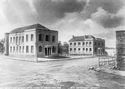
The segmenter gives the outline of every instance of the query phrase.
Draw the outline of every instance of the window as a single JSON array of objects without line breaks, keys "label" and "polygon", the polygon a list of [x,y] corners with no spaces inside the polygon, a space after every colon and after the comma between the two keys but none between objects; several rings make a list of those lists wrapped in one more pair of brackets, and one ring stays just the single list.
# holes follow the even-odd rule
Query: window
[{"label": "window", "polygon": [[95,52],[97,52],[97,48],[95,48]]},{"label": "window", "polygon": [[10,52],[12,52],[12,47],[10,47]]},{"label": "window", "polygon": [[74,48],[74,51],[76,51],[76,48]]},{"label": "window", "polygon": [[34,46],[31,46],[31,53],[35,52],[34,51]]},{"label": "window", "polygon": [[29,53],[29,46],[26,46],[26,53]]},{"label": "window", "polygon": [[39,46],[39,52],[42,52],[42,48],[43,47]]},{"label": "window", "polygon": [[21,42],[21,35],[19,38],[19,45]]},{"label": "window", "polygon": [[79,43],[78,41],[78,45],[81,45],[80,41]]},{"label": "window", "polygon": [[16,48],[16,52],[18,52],[18,45]]},{"label": "window", "polygon": [[13,37],[13,41],[15,44],[15,37]]},{"label": "window", "polygon": [[21,52],[21,45],[19,48],[19,52]]},{"label": "window", "polygon": [[70,48],[70,51],[72,51],[72,48]]},{"label": "window", "polygon": [[56,47],[53,46],[52,51],[54,54],[56,51]]},{"label": "window", "polygon": [[88,42],[86,42],[86,45],[88,45]]},{"label": "window", "polygon": [[92,51],[92,48],[89,48],[90,51]]},{"label": "window", "polygon": [[76,46],[76,43],[74,43],[74,46]]},{"label": "window", "polygon": [[100,42],[99,41],[98,46],[100,46]]},{"label": "window", "polygon": [[93,44],[91,43],[93,42],[89,42],[89,45]]},{"label": "window", "polygon": [[10,43],[12,43],[12,36],[10,39]]},{"label": "window", "polygon": [[39,34],[39,41],[43,41],[43,34]]},{"label": "window", "polygon": [[80,51],[80,48],[77,49]]},{"label": "window", "polygon": [[69,44],[72,45],[72,43]]},{"label": "window", "polygon": [[86,48],[83,48],[83,52],[85,49]]},{"label": "window", "polygon": [[52,36],[52,42],[55,42],[55,36]]},{"label": "window", "polygon": [[22,52],[24,53],[24,45],[22,48]]},{"label": "window", "polygon": [[18,37],[16,37],[16,43],[18,43]]},{"label": "window", "polygon": [[50,40],[50,36],[48,35],[47,34],[45,40],[48,41]]},{"label": "window", "polygon": [[31,35],[31,41],[35,40],[34,39],[34,35],[32,33]]},{"label": "window", "polygon": [[28,41],[28,35],[26,35],[26,41]]},{"label": "window", "polygon": [[86,51],[88,51],[88,48],[86,48]]},{"label": "window", "polygon": [[83,45],[85,45],[85,42],[83,42]]},{"label": "window", "polygon": [[13,52],[15,52],[15,47],[13,47]]},{"label": "window", "polygon": [[22,36],[22,42],[24,42],[24,36]]}]

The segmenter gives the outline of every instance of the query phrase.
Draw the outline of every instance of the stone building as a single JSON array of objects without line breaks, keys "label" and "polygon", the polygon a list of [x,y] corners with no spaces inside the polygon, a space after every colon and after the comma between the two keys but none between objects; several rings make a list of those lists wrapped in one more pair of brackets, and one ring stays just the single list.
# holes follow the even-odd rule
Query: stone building
[{"label": "stone building", "polygon": [[117,62],[117,66],[120,70],[124,70],[125,72],[125,30],[120,30],[122,31],[116,31],[116,48]]},{"label": "stone building", "polygon": [[22,27],[15,29],[8,33],[6,33],[5,40],[5,51],[6,55],[13,56],[30,57],[46,57],[58,54],[58,32],[53,30],[49,30],[49,29],[39,24],[32,24],[34,25],[30,25],[28,26]]},{"label": "stone building", "polygon": [[105,51],[105,40],[100,38],[95,38],[94,36],[90,35],[87,35],[83,36],[73,36],[69,41],[69,54],[72,55],[104,55]]}]

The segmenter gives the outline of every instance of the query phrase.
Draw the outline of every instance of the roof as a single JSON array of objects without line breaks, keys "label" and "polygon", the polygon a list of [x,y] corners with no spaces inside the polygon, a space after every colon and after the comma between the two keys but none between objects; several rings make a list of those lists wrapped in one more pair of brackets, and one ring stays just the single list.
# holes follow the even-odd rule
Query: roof
[{"label": "roof", "polygon": [[83,36],[73,36],[69,41],[69,42],[76,41],[83,41],[87,39],[95,39],[95,37],[91,35],[87,35]]},{"label": "roof", "polygon": [[115,31],[118,32],[125,32],[125,30],[117,30],[119,31]]},{"label": "roof", "polygon": [[10,32],[11,33],[18,33],[26,31],[24,30],[33,29],[45,29],[49,30],[49,29],[45,27],[40,24],[34,24],[32,25],[26,26],[18,28],[15,29]]}]

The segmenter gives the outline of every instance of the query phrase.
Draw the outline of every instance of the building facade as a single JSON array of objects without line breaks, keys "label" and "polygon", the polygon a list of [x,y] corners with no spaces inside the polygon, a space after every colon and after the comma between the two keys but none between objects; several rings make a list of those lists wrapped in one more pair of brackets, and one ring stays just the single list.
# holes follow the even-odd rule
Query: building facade
[{"label": "building facade", "polygon": [[28,57],[26,56],[35,57],[46,57],[58,54],[58,32],[53,30],[49,30],[49,29],[39,24],[35,24],[31,25],[19,28],[13,30],[9,33],[6,33],[5,38],[5,51],[6,55],[15,56]]},{"label": "building facade", "polygon": [[105,51],[105,40],[100,38],[95,38],[94,36],[90,35],[87,35],[83,36],[73,36],[69,41],[69,54],[72,55],[104,55]]},{"label": "building facade", "polygon": [[116,48],[117,62],[117,67],[121,70],[125,71],[125,30],[120,30],[122,31],[116,31]]}]

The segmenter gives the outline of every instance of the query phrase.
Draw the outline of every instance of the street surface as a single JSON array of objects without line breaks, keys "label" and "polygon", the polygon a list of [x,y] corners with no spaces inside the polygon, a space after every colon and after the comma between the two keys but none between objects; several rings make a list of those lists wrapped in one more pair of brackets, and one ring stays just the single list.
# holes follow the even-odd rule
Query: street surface
[{"label": "street surface", "polygon": [[33,87],[52,86],[62,86],[62,89],[67,89],[74,86],[77,87],[77,86],[88,87],[91,89],[91,87],[96,87],[93,89],[125,89],[125,77],[107,73],[103,72],[97,72],[88,70],[88,67],[89,69],[90,65],[94,65],[98,63],[98,62],[97,58],[84,58],[72,60],[64,60],[58,61],[40,62],[39,63],[23,61],[15,60],[3,57],[0,57],[0,86],[1,88],[6,87]]}]

